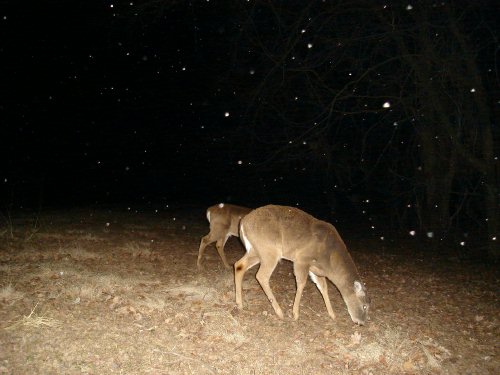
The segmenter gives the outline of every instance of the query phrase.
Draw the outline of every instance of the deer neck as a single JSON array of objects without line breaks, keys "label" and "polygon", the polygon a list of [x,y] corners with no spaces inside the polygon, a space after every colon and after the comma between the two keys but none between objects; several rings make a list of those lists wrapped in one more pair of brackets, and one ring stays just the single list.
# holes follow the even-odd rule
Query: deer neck
[{"label": "deer neck", "polygon": [[346,251],[335,251],[330,255],[329,264],[329,270],[326,275],[328,279],[334,283],[341,293],[343,295],[353,293],[353,289],[354,281],[360,280],[359,273],[349,253],[344,249]]}]

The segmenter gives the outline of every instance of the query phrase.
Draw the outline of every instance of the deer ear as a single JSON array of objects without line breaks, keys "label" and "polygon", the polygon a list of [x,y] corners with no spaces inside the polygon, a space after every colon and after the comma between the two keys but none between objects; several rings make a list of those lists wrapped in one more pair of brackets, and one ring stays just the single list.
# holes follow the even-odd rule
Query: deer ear
[{"label": "deer ear", "polygon": [[360,296],[365,295],[364,288],[363,290],[363,286],[360,281],[356,281],[358,280],[354,281],[354,290],[356,294],[356,295]]}]

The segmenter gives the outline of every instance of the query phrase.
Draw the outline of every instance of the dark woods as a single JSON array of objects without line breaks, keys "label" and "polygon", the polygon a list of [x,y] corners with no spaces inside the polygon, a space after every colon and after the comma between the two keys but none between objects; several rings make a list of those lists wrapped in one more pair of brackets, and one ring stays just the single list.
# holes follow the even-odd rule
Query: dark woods
[{"label": "dark woods", "polygon": [[[37,158],[41,174],[31,173],[44,199],[54,190],[73,191],[77,199],[91,191],[96,200],[160,196],[205,199],[204,205],[221,199],[251,206],[270,203],[302,206],[328,220],[351,217],[366,228],[412,232],[428,240],[479,241],[482,252],[498,259],[499,210],[498,33],[495,1],[272,1],[194,2],[149,0],[90,8],[85,1],[63,26],[78,31],[79,42],[56,26],[43,43],[60,43],[65,48],[53,47],[54,53],[60,52],[70,80],[52,97],[61,69],[53,67],[54,80],[41,84],[27,78],[22,93],[30,93],[32,82],[43,88],[38,101],[50,96],[49,104],[30,116],[34,128],[42,113],[48,122],[60,122],[40,154],[62,147],[60,152]],[[12,153],[31,152],[40,142],[38,130],[28,137],[25,130],[17,143],[11,141],[6,158],[15,159]],[[27,166],[11,163],[7,190],[16,192],[32,161]],[[86,62],[76,75],[73,68],[80,57]],[[34,111],[38,108],[26,99],[25,108]],[[35,64],[21,76],[28,76]],[[42,70],[36,77],[48,76]]]},{"label": "dark woods", "polygon": [[232,77],[239,102],[246,109],[239,131],[252,137],[264,153],[254,161],[264,168],[282,168],[285,175],[291,170],[314,182],[323,202],[336,208],[340,200],[350,200],[379,217],[379,221],[401,229],[418,228],[424,237],[444,238],[467,232],[487,243],[491,256],[498,257],[499,203],[499,165],[498,84],[498,34],[492,2],[374,2],[370,1],[272,2],[263,1],[241,10],[241,28],[235,48]]}]

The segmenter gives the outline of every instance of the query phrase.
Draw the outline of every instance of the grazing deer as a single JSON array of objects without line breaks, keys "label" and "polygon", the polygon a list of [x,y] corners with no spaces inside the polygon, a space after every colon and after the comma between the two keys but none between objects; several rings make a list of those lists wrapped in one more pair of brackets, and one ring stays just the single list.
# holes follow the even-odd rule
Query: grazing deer
[{"label": "grazing deer", "polygon": [[198,268],[201,268],[201,259],[205,250],[206,246],[216,241],[216,248],[226,268],[231,268],[227,261],[224,251],[224,247],[227,240],[230,236],[234,236],[239,237],[239,225],[241,218],[248,214],[252,209],[244,207],[228,204],[220,203],[220,204],[212,206],[207,209],[207,216],[210,226],[210,232],[201,239],[197,263]]},{"label": "grazing deer", "polygon": [[355,265],[343,241],[334,226],[326,222],[319,220],[296,208],[283,206],[269,205],[255,210],[243,218],[240,224],[240,236],[248,253],[234,264],[235,272],[236,304],[242,309],[242,282],[245,271],[259,263],[261,264],[256,277],[278,316],[283,319],[283,313],[269,285],[269,279],[280,259],[286,259],[293,262],[297,288],[293,309],[293,316],[296,321],[299,316],[299,302],[309,274],[321,293],[330,317],[335,320],[328,294],[326,277],[339,289],[353,322],[363,325],[367,319],[370,301]]}]

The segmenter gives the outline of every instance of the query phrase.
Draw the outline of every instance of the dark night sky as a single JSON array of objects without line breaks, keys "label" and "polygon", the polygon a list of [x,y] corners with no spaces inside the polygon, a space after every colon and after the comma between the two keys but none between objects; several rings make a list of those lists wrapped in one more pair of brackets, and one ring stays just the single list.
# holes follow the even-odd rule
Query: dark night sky
[{"label": "dark night sky", "polygon": [[160,200],[166,202],[178,200],[204,202],[229,198],[238,184],[230,187],[221,182],[229,175],[239,176],[238,153],[227,140],[226,130],[234,125],[236,114],[231,110],[231,97],[225,97],[217,83],[230,66],[231,42],[227,35],[233,26],[214,5],[200,3],[197,7],[182,6],[157,19],[147,18],[148,23],[130,16],[135,6],[127,2],[99,4],[73,1],[42,4],[5,6],[0,15],[2,41],[1,52],[3,86],[1,100],[2,134],[2,172],[3,196],[10,195],[14,204],[36,204],[41,195],[47,204],[111,203],[115,202]]},{"label": "dark night sky", "polygon": [[[471,158],[484,162],[476,131],[482,124],[471,121],[476,114],[471,95],[484,95],[476,90],[476,77],[461,79],[468,66],[452,56],[461,56],[462,47],[448,27],[448,3],[415,7],[400,1],[375,8],[372,2],[363,3],[365,8],[335,7],[342,2],[325,3],[277,2],[278,6],[266,2],[164,1],[55,1],[28,3],[0,0],[0,207],[68,207],[94,204],[147,205],[154,208],[183,204],[203,206],[222,201],[255,206],[271,203],[294,205],[322,210],[344,203],[347,215],[354,213],[349,201],[368,205],[387,222],[385,214],[397,207],[398,225],[413,227],[423,211],[414,204],[425,200],[438,167],[429,173],[426,166],[451,158],[447,147],[437,146],[437,154],[426,160],[418,133],[422,129],[435,131],[442,120],[421,90],[422,82],[411,82],[414,70],[401,50],[398,64],[394,58],[397,34],[384,28],[395,15],[407,47],[426,64],[425,55],[419,48],[419,26],[431,27],[430,42],[437,63],[429,68],[430,79],[444,84],[434,86],[444,108],[453,103],[455,93],[465,111],[470,110],[469,122],[463,130],[450,114],[448,131],[456,132],[468,154],[457,159],[461,164],[449,191],[449,223],[463,213],[466,221],[487,222],[481,208],[477,212],[469,207],[485,207],[475,189],[486,182],[494,187],[494,178],[467,162]],[[485,94],[498,93],[495,42],[493,2],[485,1],[487,8],[451,2],[476,61],[482,71]],[[252,104],[245,101],[263,83],[263,90]],[[447,135],[431,132],[437,144]],[[487,98],[481,102],[494,108],[496,99]],[[278,154],[281,163],[262,163]],[[366,215],[365,206],[356,208],[359,215]],[[494,124],[489,124],[495,138],[499,133]],[[350,17],[355,17],[360,27],[353,27]],[[395,61],[378,69],[378,62]],[[422,110],[436,117],[423,119]],[[427,207],[436,208],[440,206],[428,200]],[[334,97],[333,112],[327,110]],[[373,17],[373,8],[381,18]]]}]

